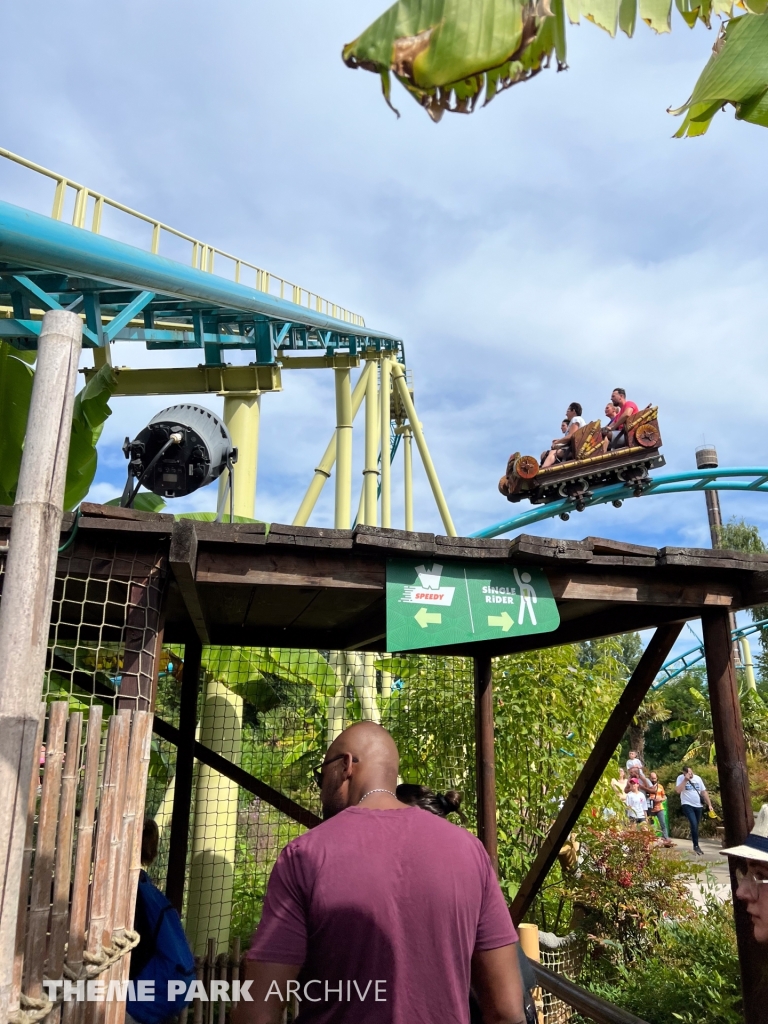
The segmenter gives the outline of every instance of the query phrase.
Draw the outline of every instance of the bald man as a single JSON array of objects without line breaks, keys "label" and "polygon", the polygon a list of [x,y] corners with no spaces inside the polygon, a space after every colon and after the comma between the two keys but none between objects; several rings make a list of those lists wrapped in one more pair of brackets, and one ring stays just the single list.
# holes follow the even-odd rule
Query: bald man
[{"label": "bald man", "polygon": [[524,1024],[523,997],[516,948],[517,937],[487,853],[475,836],[447,821],[396,799],[400,755],[388,731],[371,722],[360,722],[343,731],[331,745],[315,774],[320,786],[324,823],[291,841],[280,854],[269,880],[263,915],[247,957],[245,979],[252,981],[252,1002],[239,1002],[234,1024],[280,1024],[288,996],[297,1000],[301,1024],[468,1024],[470,981],[482,1009],[484,1024]]}]

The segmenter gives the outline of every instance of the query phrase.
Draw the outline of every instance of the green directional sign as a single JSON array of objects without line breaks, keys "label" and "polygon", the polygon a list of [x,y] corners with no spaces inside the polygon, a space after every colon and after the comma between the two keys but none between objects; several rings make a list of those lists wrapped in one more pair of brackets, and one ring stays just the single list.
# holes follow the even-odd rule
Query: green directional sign
[{"label": "green directional sign", "polygon": [[392,559],[387,562],[386,595],[387,621],[387,650],[401,651],[554,631],[560,622],[558,609],[544,572],[529,566],[495,565],[426,560],[418,562]]}]

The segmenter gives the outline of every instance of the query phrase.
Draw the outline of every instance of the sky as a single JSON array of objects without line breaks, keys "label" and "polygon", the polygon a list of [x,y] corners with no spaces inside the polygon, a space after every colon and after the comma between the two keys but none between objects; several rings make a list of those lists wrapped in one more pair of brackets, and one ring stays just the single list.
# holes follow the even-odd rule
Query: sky
[{"label": "sky", "polygon": [[[722,465],[765,465],[762,398],[768,384],[761,352],[768,310],[765,183],[766,131],[720,113],[703,139],[673,140],[679,121],[665,111],[684,103],[710,53],[717,32],[687,28],[675,13],[670,35],[657,36],[642,24],[633,40],[611,37],[587,22],[568,29],[568,71],[545,71],[468,116],[447,114],[436,126],[396,83],[397,119],[381,98],[377,76],[344,67],[339,52],[385,8],[382,0],[252,2],[40,0],[4,8],[6,46],[0,106],[2,146],[320,293],[404,339],[421,421],[459,534],[471,533],[525,509],[506,502],[496,488],[511,450],[538,454],[557,432],[567,404],[576,399],[590,419],[600,415],[612,388],[621,385],[638,404],[658,403],[668,472],[695,468],[694,448],[705,441],[716,444]],[[285,371],[283,393],[264,396],[256,515],[270,522],[290,522],[334,427],[332,372]],[[579,539],[592,534],[654,545],[710,546],[702,494],[634,500],[531,526],[527,532]],[[120,448],[169,399],[116,399],[101,441],[99,471],[90,497],[105,501],[121,492],[126,468]],[[48,213],[52,186],[17,168],[0,166],[1,197]],[[763,496],[723,493],[723,512],[768,528],[768,506]],[[442,532],[423,472],[416,472],[416,529]],[[174,356],[123,343],[113,354],[118,365],[170,365]],[[332,525],[332,487],[328,487],[310,524]],[[395,466],[394,526],[402,526],[401,463]],[[210,508],[216,498],[211,490],[196,493],[184,507]]]}]

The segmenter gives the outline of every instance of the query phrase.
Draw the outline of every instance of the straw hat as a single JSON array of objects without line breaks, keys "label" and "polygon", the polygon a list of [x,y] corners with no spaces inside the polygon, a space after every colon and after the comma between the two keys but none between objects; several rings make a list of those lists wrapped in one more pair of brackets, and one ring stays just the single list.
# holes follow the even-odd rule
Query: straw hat
[{"label": "straw hat", "polygon": [[753,829],[742,844],[722,851],[726,855],[759,861],[768,862],[768,804],[764,804],[757,816]]}]

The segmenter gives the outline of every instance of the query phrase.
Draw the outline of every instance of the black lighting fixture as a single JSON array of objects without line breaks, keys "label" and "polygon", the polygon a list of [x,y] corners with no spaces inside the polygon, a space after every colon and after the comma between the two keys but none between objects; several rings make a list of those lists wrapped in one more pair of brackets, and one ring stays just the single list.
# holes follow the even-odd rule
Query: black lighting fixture
[{"label": "black lighting fixture", "polygon": [[228,472],[228,479],[217,510],[217,521],[221,521],[228,493],[230,508],[230,522],[234,521],[234,464],[237,460],[237,449],[233,447],[229,432],[221,419],[208,409],[194,404],[178,404],[157,413],[145,428],[139,432],[133,441],[126,437],[123,450],[128,463],[128,476],[120,505],[131,508],[141,486],[164,498],[176,498],[186,495],[216,480],[226,468]]}]

